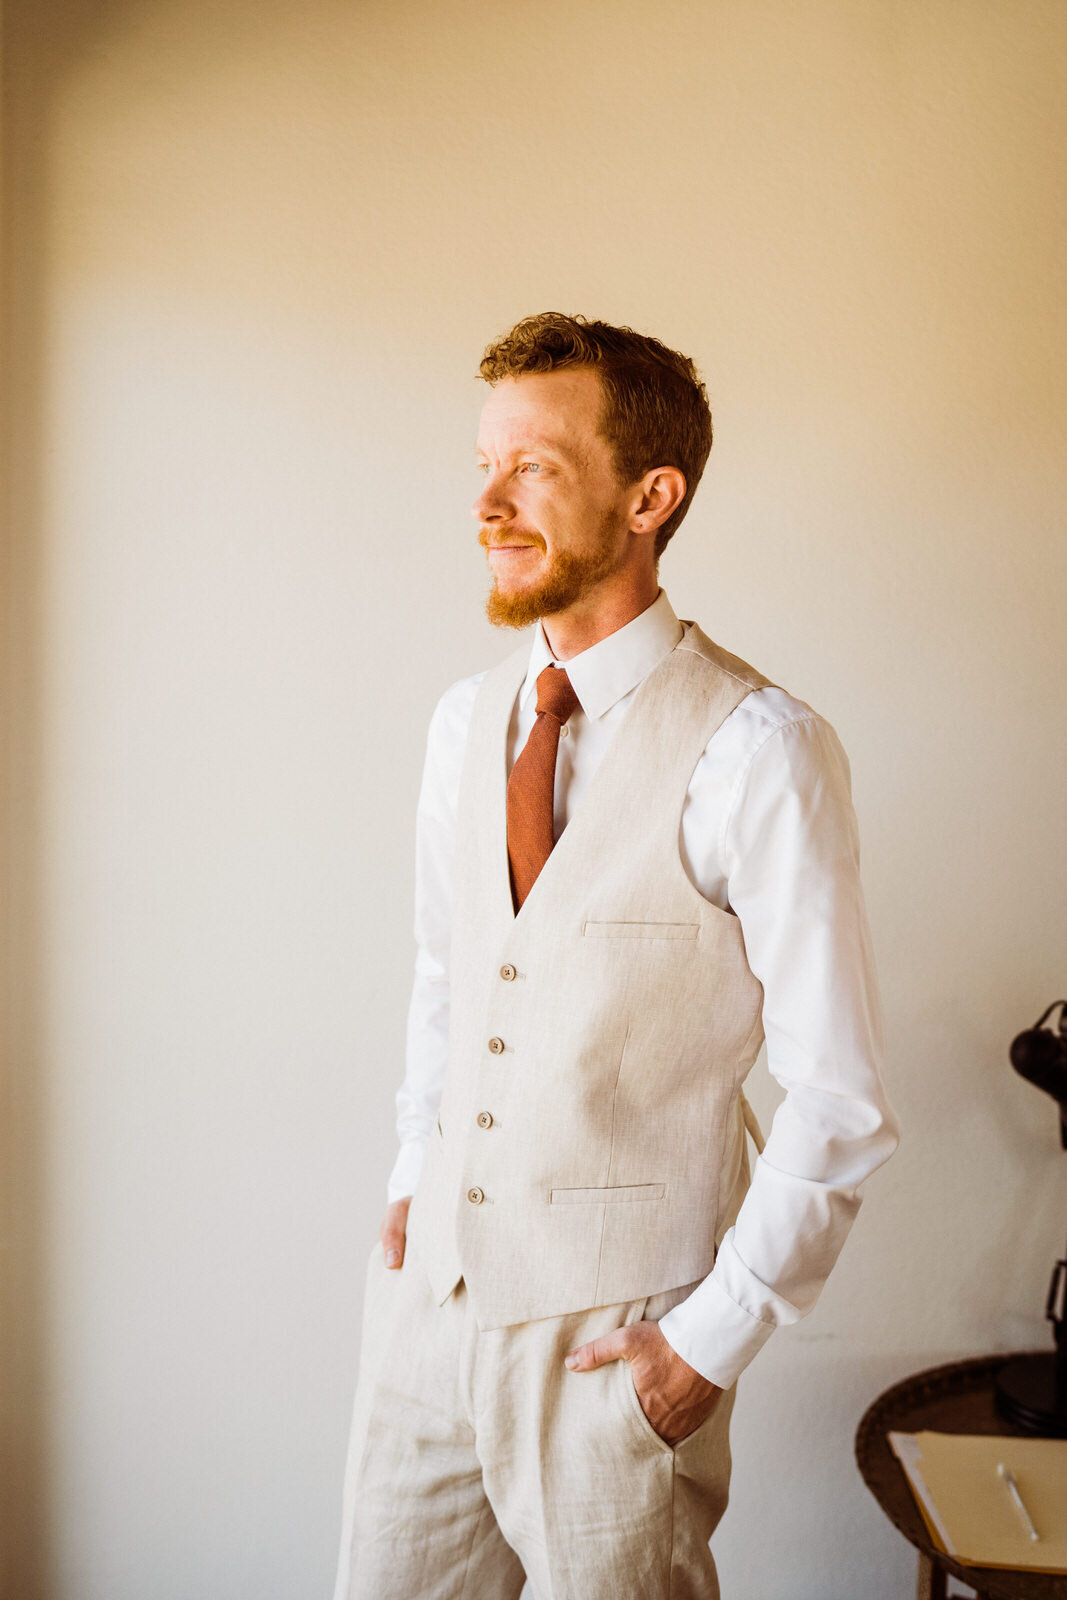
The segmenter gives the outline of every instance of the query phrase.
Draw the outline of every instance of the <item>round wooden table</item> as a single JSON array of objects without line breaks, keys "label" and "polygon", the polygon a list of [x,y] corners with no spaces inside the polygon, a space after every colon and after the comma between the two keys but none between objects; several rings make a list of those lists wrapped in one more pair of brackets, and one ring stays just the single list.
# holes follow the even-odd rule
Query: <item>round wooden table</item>
[{"label": "round wooden table", "polygon": [[1067,1600],[1067,1576],[965,1566],[939,1551],[932,1541],[903,1469],[888,1444],[888,1431],[916,1432],[926,1429],[950,1433],[1020,1435],[1021,1431],[1000,1417],[994,1408],[993,1383],[996,1371],[1019,1351],[953,1363],[915,1374],[885,1391],[867,1410],[858,1427],[855,1444],[857,1462],[865,1482],[889,1519],[919,1552],[918,1600],[945,1600],[948,1574],[953,1574],[987,1600]]}]

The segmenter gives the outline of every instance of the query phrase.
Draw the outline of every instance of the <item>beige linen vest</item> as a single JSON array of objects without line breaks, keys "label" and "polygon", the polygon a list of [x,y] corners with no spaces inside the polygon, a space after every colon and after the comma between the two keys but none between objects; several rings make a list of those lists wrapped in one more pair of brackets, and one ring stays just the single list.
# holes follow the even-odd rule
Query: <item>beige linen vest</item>
[{"label": "beige linen vest", "polygon": [[686,621],[682,640],[644,678],[562,835],[517,915],[511,903],[506,836],[507,738],[513,706],[530,658],[525,644],[484,676],[474,704],[458,799],[450,978],[450,1046],[442,1103],[408,1215],[408,1240],[442,1303],[463,1276],[481,1329],[652,1295],[706,1275],[749,1182],[741,1086],[762,1044],[762,986],[749,969],[739,920],[706,900],[689,880],[680,857],[681,816],[691,775],[711,735],[746,695],[769,681]]}]

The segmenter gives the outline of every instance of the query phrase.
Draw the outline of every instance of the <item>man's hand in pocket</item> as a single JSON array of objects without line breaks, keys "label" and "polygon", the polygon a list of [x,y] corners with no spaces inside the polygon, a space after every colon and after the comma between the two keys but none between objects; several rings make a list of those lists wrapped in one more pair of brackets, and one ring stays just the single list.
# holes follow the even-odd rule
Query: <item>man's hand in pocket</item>
[{"label": "man's hand in pocket", "polygon": [[579,1347],[565,1358],[565,1363],[573,1372],[591,1370],[609,1361],[620,1359],[630,1361],[634,1388],[642,1409],[654,1431],[669,1444],[674,1445],[695,1431],[710,1414],[724,1391],[690,1367],[673,1349],[655,1321],[642,1321],[622,1327]]}]

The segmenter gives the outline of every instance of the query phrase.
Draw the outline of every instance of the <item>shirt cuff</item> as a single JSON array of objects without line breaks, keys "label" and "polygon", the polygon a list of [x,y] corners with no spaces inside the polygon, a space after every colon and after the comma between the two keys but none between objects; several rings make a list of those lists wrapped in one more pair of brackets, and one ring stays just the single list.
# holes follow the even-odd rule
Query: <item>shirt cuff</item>
[{"label": "shirt cuff", "polygon": [[659,1319],[659,1327],[676,1353],[707,1380],[724,1389],[729,1388],[774,1332],[776,1324],[763,1321],[747,1311],[725,1293],[710,1274],[689,1296]]},{"label": "shirt cuff", "polygon": [[422,1166],[426,1147],[426,1138],[407,1141],[402,1144],[387,1185],[387,1203],[413,1195]]}]

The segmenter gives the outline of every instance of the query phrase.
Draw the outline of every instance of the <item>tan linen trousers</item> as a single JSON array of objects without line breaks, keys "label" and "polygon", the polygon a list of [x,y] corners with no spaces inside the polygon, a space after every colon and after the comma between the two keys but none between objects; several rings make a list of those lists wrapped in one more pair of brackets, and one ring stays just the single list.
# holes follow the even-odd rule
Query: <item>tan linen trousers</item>
[{"label": "tan linen trousers", "polygon": [[527,1577],[535,1600],[718,1600],[719,1586],[708,1542],[727,1504],[731,1462],[728,1433],[736,1386],[723,1393],[701,1426],[673,1448],[657,1435],[641,1409],[628,1362],[620,1360],[577,1374],[564,1367],[564,1356],[579,1344],[642,1319],[657,1320],[695,1288],[692,1283],[640,1299],[484,1331],[479,1330],[463,1280],[441,1306],[410,1246],[401,1269],[387,1269],[380,1241],[375,1243],[367,1267],[361,1355],[345,1479],[341,1548],[333,1600],[517,1600]]}]

